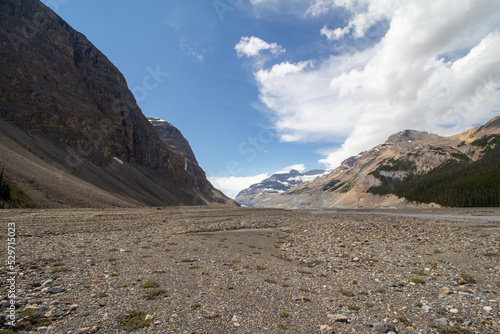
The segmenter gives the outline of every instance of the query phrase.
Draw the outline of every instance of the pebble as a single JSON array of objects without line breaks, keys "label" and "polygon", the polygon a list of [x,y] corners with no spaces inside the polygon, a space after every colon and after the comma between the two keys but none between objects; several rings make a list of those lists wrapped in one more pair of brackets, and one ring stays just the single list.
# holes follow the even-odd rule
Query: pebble
[{"label": "pebble", "polygon": [[43,287],[47,287],[52,286],[53,282],[53,281],[54,280],[51,279],[47,280],[44,282],[42,284]]},{"label": "pebble", "polygon": [[445,318],[439,318],[434,320],[435,324],[439,326],[440,327],[444,328],[448,327],[448,320]]},{"label": "pebble", "polygon": [[447,296],[448,295],[453,293],[453,291],[447,287],[443,287],[443,289],[442,287],[439,293],[439,298],[443,298]]},{"label": "pebble", "polygon": [[425,313],[428,313],[432,310],[434,309],[430,306],[428,305],[424,305],[423,304],[422,309]]},{"label": "pebble", "polygon": [[39,307],[35,305],[27,305],[25,308],[25,310],[30,311],[38,311],[39,309]]},{"label": "pebble", "polygon": [[349,318],[346,315],[342,314],[328,314],[327,317],[333,321],[336,322],[340,322],[347,323],[349,322]]},{"label": "pebble", "polygon": [[296,301],[302,301],[304,303],[311,301],[309,300],[311,299],[305,296],[298,296],[300,297],[293,299]]},{"label": "pebble", "polygon": [[333,329],[333,328],[328,325],[320,325],[320,333],[323,334],[333,334],[335,333]]},{"label": "pebble", "polygon": [[215,319],[219,317],[220,317],[220,315],[216,313],[211,313],[205,316],[207,317],[205,318],[210,319]]},{"label": "pebble", "polygon": [[48,288],[47,292],[51,294],[57,294],[62,293],[66,291],[64,288],[56,287],[51,287],[49,288]]},{"label": "pebble", "polygon": [[58,318],[62,318],[64,317],[64,313],[60,310],[56,310],[53,315],[53,317]]},{"label": "pebble", "polygon": [[374,325],[375,331],[378,333],[389,333],[391,332],[398,333],[396,327],[393,325],[388,323],[384,323],[382,324],[378,324]]}]

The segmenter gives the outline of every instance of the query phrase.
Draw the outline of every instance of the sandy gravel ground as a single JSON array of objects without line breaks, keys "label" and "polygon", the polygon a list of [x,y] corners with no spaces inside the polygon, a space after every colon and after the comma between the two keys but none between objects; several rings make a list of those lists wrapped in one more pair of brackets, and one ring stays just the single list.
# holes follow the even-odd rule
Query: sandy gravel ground
[{"label": "sandy gravel ground", "polygon": [[[331,214],[313,214],[293,211],[252,209],[173,208],[146,209],[6,210],[0,211],[1,231],[0,255],[6,264],[0,271],[2,300],[1,305],[0,332],[73,333],[122,333],[129,329],[138,333],[500,333],[500,210],[436,210],[431,217],[404,216],[346,212]],[[15,226],[15,274],[8,270],[8,228]],[[15,328],[10,325],[11,305],[15,306]]]}]

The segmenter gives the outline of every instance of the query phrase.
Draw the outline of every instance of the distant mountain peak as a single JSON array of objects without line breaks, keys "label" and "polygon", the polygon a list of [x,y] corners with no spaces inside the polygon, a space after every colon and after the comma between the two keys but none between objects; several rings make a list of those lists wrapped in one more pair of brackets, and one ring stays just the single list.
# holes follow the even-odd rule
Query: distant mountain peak
[{"label": "distant mountain peak", "polygon": [[405,130],[396,133],[392,135],[387,139],[386,144],[407,143],[420,143],[424,144],[427,142],[436,141],[442,139],[443,137],[437,135],[422,131],[410,130]]},{"label": "distant mountain peak", "polygon": [[310,181],[325,174],[325,170],[317,170],[301,173],[298,170],[292,169],[288,172],[282,172],[274,174],[268,178],[258,183],[252,185],[248,188],[241,191],[235,199],[239,203],[246,206],[258,206],[261,202],[266,200],[270,196],[283,193],[304,182]]},{"label": "distant mountain peak", "polygon": [[170,123],[162,119],[154,117],[149,117],[148,120],[152,123],[167,123],[171,124]]}]

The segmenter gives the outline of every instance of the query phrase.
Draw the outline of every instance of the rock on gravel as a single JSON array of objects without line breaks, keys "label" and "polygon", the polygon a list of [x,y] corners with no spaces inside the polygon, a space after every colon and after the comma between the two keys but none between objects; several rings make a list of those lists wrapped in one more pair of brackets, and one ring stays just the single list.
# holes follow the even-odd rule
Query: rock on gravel
[{"label": "rock on gravel", "polygon": [[392,332],[394,333],[398,333],[395,326],[391,324],[385,323],[381,324],[376,324],[374,327],[377,333],[388,333]]}]

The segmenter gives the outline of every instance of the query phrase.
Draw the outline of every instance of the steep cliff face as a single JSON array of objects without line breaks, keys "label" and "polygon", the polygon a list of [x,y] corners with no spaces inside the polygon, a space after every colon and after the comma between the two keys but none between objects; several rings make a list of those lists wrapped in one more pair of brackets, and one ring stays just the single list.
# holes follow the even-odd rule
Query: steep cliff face
[{"label": "steep cliff face", "polygon": [[[187,163],[184,152],[179,152],[162,140],[137,105],[134,97],[127,87],[126,79],[111,62],[81,34],[75,31],[63,20],[37,0],[6,0],[0,2],[0,70],[0,129],[4,137],[13,140],[12,145],[6,145],[7,141],[3,142],[3,152],[23,149],[29,152],[31,161],[38,159],[50,165],[57,178],[75,177],[75,181],[85,186],[90,195],[96,193],[88,188],[100,190],[117,200],[96,201],[103,205],[161,205],[231,203],[223,194],[213,188],[194,159],[190,159],[194,163]],[[32,183],[25,183],[28,176],[15,167],[19,160],[12,157],[10,161],[0,160],[8,175],[24,190],[41,199],[41,206],[93,206],[94,201],[70,199],[71,193],[56,199],[49,195],[55,191],[51,178],[44,181],[31,174]],[[38,184],[36,188],[28,185]]]},{"label": "steep cliff face", "polygon": [[150,117],[148,119],[162,140],[167,143],[170,147],[183,156],[191,162],[198,164],[195,156],[188,141],[182,134],[178,129],[168,122],[164,120],[157,118]]},{"label": "steep cliff face", "polygon": [[[282,194],[273,196],[262,202],[259,206],[293,208],[346,208],[377,207],[403,207],[430,204],[417,204],[409,201],[402,197],[391,194],[394,186],[414,175],[425,176],[447,164],[464,165],[471,165],[485,157],[485,153],[500,149],[496,142],[500,136],[500,117],[496,117],[482,126],[476,127],[456,136],[444,137],[433,134],[411,130],[403,131],[390,136],[385,143],[347,159],[338,167],[326,176],[297,186]],[[498,191],[500,185],[497,184],[492,192]],[[421,179],[414,179],[417,184]]]}]

